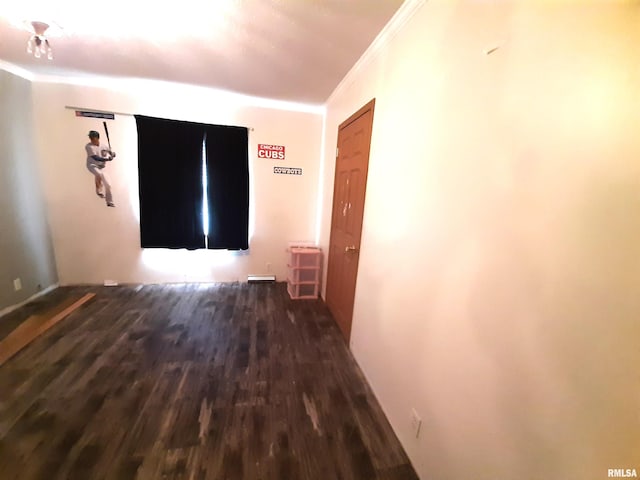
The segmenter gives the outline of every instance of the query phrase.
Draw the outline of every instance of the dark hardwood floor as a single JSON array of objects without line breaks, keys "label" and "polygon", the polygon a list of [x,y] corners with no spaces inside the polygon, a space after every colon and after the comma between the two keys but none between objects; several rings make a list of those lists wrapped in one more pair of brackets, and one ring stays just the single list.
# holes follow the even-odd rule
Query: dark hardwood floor
[{"label": "dark hardwood floor", "polygon": [[66,318],[0,367],[0,479],[114,479],[154,479],[393,480],[418,479],[399,443],[360,372],[328,310],[321,301],[290,301],[283,284],[189,284],[135,287],[64,287],[0,320],[0,338],[29,315],[51,307],[68,296],[96,292],[96,298]]}]

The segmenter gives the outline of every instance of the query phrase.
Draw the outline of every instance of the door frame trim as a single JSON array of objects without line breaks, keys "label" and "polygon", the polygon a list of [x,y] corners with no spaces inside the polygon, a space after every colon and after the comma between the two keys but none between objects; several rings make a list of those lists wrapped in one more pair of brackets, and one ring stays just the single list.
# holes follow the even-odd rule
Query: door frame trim
[{"label": "door frame trim", "polygon": [[[364,217],[364,210],[366,206],[366,196],[368,180],[368,175],[372,136],[373,136],[373,127],[375,104],[375,97],[368,102],[351,115],[344,121],[340,123],[337,130],[338,132],[336,140],[336,150],[337,152],[340,131],[371,110],[371,127],[367,156],[367,178],[364,187],[363,214],[360,227],[360,237],[358,243],[358,248],[361,246],[362,228]],[[333,217],[335,204],[336,186],[337,176],[338,172],[337,163],[339,156],[339,152],[335,159],[335,166],[333,188],[333,193],[331,205],[331,214],[328,251],[327,254],[327,284],[325,290],[328,294],[329,290],[329,281],[331,242],[333,235]],[[348,344],[350,340],[353,320],[353,310],[349,322],[349,335],[344,337]],[[360,257],[358,257],[358,264],[356,272],[356,287],[360,266]],[[327,301],[326,294],[325,301]]]},{"label": "door frame trim", "polygon": [[375,98],[374,98],[368,102],[346,120],[341,123],[338,127],[338,132],[343,128],[350,124],[369,110],[371,110],[372,116],[372,126],[373,124],[374,113],[375,107]]}]

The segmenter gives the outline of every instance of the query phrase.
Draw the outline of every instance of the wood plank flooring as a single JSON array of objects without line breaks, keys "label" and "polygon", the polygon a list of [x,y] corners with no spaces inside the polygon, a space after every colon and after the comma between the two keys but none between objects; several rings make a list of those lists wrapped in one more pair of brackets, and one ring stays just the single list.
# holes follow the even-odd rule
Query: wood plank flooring
[{"label": "wood plank flooring", "polygon": [[[56,299],[93,292],[97,297],[30,344],[0,368],[0,479],[93,479],[294,480],[414,480],[418,478],[351,355],[332,317],[321,301],[291,301],[283,284],[191,284],[135,287],[64,287],[40,299],[39,307],[48,309]],[[6,321],[15,323],[38,311],[35,306],[25,306]]]}]

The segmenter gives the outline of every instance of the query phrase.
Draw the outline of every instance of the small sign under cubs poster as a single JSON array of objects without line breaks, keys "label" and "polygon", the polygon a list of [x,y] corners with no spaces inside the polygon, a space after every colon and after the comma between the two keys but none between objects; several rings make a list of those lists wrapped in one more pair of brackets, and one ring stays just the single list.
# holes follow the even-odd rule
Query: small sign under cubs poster
[{"label": "small sign under cubs poster", "polygon": [[258,158],[266,158],[276,160],[285,160],[285,146],[262,144],[258,144]]},{"label": "small sign under cubs poster", "polygon": [[274,166],[273,168],[274,174],[281,174],[298,175],[302,175],[302,168],[282,167]]}]

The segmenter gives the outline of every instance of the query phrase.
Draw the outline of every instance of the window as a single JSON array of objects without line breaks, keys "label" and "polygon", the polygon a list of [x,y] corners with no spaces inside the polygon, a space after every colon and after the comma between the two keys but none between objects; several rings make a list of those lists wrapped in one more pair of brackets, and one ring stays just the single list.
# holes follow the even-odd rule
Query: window
[{"label": "window", "polygon": [[248,249],[249,180],[248,165],[248,130],[242,127],[212,125],[155,118],[136,115],[138,131],[138,148],[141,246],[145,248],[230,249]]}]

